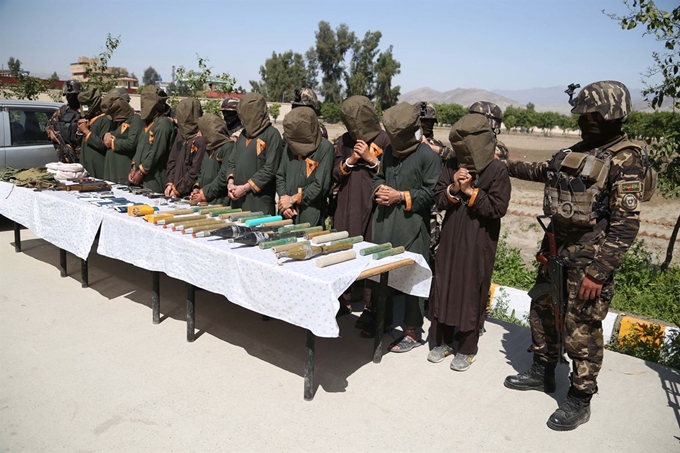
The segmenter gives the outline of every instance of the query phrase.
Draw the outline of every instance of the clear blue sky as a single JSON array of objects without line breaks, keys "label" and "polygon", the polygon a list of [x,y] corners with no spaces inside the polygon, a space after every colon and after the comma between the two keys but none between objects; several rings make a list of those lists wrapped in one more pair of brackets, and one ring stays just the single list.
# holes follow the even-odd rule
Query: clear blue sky
[{"label": "clear blue sky", "polygon": [[[109,65],[125,67],[141,79],[144,69],[151,65],[168,81],[172,65],[196,68],[196,53],[209,58],[214,71],[230,73],[245,88],[250,89],[249,79],[259,80],[259,68],[273,51],[282,52],[291,49],[303,54],[313,43],[319,20],[327,20],[334,28],[342,22],[361,37],[368,30],[382,31],[381,50],[393,45],[396,59],[401,62],[401,72],[392,83],[402,87],[402,93],[425,86],[442,91],[457,88],[518,89],[564,85],[576,80],[582,84],[604,79],[618,79],[632,88],[642,88],[641,74],[651,62],[651,52],[663,48],[650,36],[642,37],[643,29],[625,31],[600,11],[619,13],[627,11],[621,0],[450,0],[446,1],[348,0],[233,1],[229,0],[101,1],[0,0],[0,62],[5,63],[10,56],[21,59],[24,68],[34,73],[68,75],[69,64],[81,56],[94,56],[103,49],[107,33],[121,36],[121,43]],[[658,0],[657,5],[666,11],[678,4],[670,0]]]}]

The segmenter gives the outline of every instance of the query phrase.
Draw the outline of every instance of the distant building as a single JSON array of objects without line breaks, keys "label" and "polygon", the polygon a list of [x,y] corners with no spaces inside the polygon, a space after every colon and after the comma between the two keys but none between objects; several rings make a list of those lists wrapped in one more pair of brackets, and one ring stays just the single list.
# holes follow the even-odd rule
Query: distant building
[{"label": "distant building", "polygon": [[[108,78],[117,80],[117,87],[122,87],[128,89],[136,89],[138,85],[138,79],[130,77],[126,68],[118,67],[108,67],[104,74]],[[70,63],[70,68],[71,80],[75,80],[83,82],[88,82],[87,71],[88,64],[95,63],[96,59],[85,57],[79,57],[77,63]]]}]

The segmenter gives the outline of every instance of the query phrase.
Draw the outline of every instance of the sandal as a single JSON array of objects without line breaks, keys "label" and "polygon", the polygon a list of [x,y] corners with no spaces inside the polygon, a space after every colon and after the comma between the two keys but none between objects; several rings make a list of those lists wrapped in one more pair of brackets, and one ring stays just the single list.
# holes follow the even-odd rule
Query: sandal
[{"label": "sandal", "polygon": [[420,346],[423,344],[421,341],[412,339],[410,336],[404,335],[389,345],[388,351],[396,353],[403,353],[411,351],[411,350]]},{"label": "sandal", "polygon": [[357,320],[355,324],[355,328],[360,329],[366,329],[374,325],[375,321],[375,313],[368,309],[364,309],[360,316]]}]

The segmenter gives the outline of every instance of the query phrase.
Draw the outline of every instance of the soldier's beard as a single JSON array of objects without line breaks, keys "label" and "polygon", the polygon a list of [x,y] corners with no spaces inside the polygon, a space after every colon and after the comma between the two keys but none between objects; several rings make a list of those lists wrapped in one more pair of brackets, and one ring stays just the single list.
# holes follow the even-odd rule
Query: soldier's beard
[{"label": "soldier's beard", "polygon": [[598,146],[606,143],[616,136],[621,134],[622,122],[621,120],[608,121],[599,121],[589,120],[585,115],[581,115],[578,120],[578,124],[580,129],[583,140],[595,146]]}]

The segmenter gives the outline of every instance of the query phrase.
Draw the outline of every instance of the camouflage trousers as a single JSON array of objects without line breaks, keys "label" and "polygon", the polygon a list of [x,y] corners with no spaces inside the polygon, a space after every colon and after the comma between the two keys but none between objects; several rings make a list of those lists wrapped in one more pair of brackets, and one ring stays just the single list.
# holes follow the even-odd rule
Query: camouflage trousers
[{"label": "camouflage trousers", "polygon": [[[597,378],[602,365],[604,350],[602,320],[606,317],[613,294],[613,279],[603,284],[601,297],[586,301],[578,298],[578,292],[585,273],[583,269],[574,269],[566,268],[566,284],[568,296],[564,317],[563,339],[566,353],[572,361],[573,369],[570,377],[572,386],[587,394],[597,393]],[[551,295],[546,295],[532,300],[529,319],[532,335],[532,345],[527,349],[543,362],[556,364],[559,358],[559,348]],[[545,276],[539,273],[539,282]]]}]

